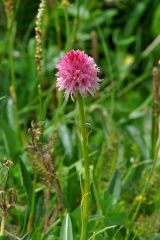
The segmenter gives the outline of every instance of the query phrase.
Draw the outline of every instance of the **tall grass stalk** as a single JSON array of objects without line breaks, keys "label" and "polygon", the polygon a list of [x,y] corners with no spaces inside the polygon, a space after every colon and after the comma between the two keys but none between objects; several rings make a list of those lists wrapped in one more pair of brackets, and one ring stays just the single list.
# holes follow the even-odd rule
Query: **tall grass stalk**
[{"label": "tall grass stalk", "polygon": [[32,195],[31,206],[31,212],[30,212],[28,221],[27,226],[27,231],[30,231],[32,228],[33,221],[34,217],[35,203],[35,197],[36,197],[34,189],[36,188],[37,175],[36,171],[34,174],[34,178],[33,187],[34,187]]},{"label": "tall grass stalk", "polygon": [[[6,219],[6,212],[3,210],[2,211],[1,225],[0,232],[0,237],[3,236],[4,236],[5,227]],[[5,197],[5,196],[4,195],[4,197]]]},{"label": "tall grass stalk", "polygon": [[38,80],[38,86],[39,100],[39,104],[40,120],[42,120],[42,92],[41,87],[43,75],[43,63],[42,65],[43,56],[42,37],[42,31],[41,27],[43,18],[46,5],[46,0],[41,0],[39,5],[38,12],[36,19],[35,33],[36,43],[36,48],[35,59],[37,64]]},{"label": "tall grass stalk", "polygon": [[[39,120],[43,120],[42,107],[43,109],[42,102],[42,95],[41,84],[43,76],[43,66],[42,62],[43,58],[42,55],[43,51],[42,44],[42,32],[41,28],[42,20],[43,18],[46,5],[46,0],[41,0],[39,5],[38,12],[36,19],[35,29],[36,47],[35,58],[37,66],[38,78],[38,84],[39,102]],[[34,176],[34,187],[32,195],[31,212],[30,210],[27,226],[27,230],[29,231],[32,229],[33,219],[35,207],[35,190],[37,175],[35,171]]]},{"label": "tall grass stalk", "polygon": [[4,1],[5,10],[7,19],[7,44],[8,46],[5,47],[8,47],[9,45],[9,58],[10,72],[11,85],[15,88],[13,89],[16,90],[15,81],[14,65],[13,52],[13,47],[15,32],[14,15],[13,5],[13,1],[11,0],[8,0]]},{"label": "tall grass stalk", "polygon": [[2,212],[1,225],[0,232],[0,236],[4,236],[5,227],[6,217],[6,213],[4,212]]},{"label": "tall grass stalk", "polygon": [[11,98],[13,102],[13,108],[15,123],[15,129],[17,133],[17,134],[20,138],[19,119],[18,114],[17,99],[17,95],[16,82],[15,75],[14,56],[14,43],[16,32],[16,24],[14,18],[15,18],[14,5],[14,1],[12,0],[5,0],[4,3],[5,10],[7,21],[6,43],[6,46],[5,46],[8,52],[9,67],[10,85],[9,90]]},{"label": "tall grass stalk", "polygon": [[72,39],[72,48],[75,48],[76,43],[77,39],[77,36],[79,27],[80,13],[80,0],[76,0],[77,10],[77,15],[75,19],[74,26],[73,34]]},{"label": "tall grass stalk", "polygon": [[152,151],[151,155],[153,159],[153,162],[154,170],[156,165],[158,154],[158,147],[159,129],[159,91],[158,74],[158,67],[156,64],[153,68],[153,92],[154,96],[153,105],[153,114],[152,119],[153,117],[152,124]]},{"label": "tall grass stalk", "polygon": [[68,12],[67,8],[65,9],[64,10],[65,23],[66,27],[66,44],[65,49],[67,52],[70,48],[70,28],[69,23]]},{"label": "tall grass stalk", "polygon": [[55,19],[54,17],[55,22],[55,26],[56,34],[57,45],[59,52],[60,52],[62,48],[61,33],[61,29],[59,17],[58,11],[55,11],[55,16],[54,14]]}]

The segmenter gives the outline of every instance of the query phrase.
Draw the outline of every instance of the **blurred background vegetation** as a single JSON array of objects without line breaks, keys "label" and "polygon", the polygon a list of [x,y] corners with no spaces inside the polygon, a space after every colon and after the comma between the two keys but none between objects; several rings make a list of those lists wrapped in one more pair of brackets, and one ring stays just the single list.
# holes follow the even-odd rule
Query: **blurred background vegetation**
[{"label": "blurred background vegetation", "polygon": [[[102,79],[99,90],[94,97],[89,96],[85,98],[85,103],[89,138],[90,158],[92,182],[91,214],[88,229],[88,239],[105,240],[121,240],[125,239],[146,240],[160,240],[160,191],[159,162],[155,146],[158,141],[158,129],[156,134],[153,113],[153,98],[152,75],[153,67],[159,60],[160,54],[160,0],[103,0],[99,1],[93,0],[62,1],[46,0],[46,5],[42,20],[42,45],[43,65],[42,78],[38,77],[35,59],[36,44],[35,35],[35,22],[39,6],[39,0],[0,0],[0,190],[5,191],[9,200],[9,193],[12,188],[16,189],[17,199],[7,213],[6,222],[6,229],[7,239],[56,239],[65,240],[63,233],[68,229],[70,236],[67,240],[79,239],[81,190],[80,184],[83,173],[83,168],[81,164],[81,152],[77,127],[78,123],[76,102],[66,101],[56,88],[55,67],[60,57],[67,51],[73,48],[83,50],[94,58],[101,71],[100,78]],[[63,199],[63,210],[58,213],[58,217],[44,232],[44,227],[47,203],[50,215],[54,210],[57,200],[57,194],[55,186],[46,185],[45,177],[34,156],[36,149],[30,155],[26,150],[29,145],[34,146],[28,131],[32,122],[44,121],[43,127],[33,125],[33,131],[40,127],[44,137],[39,144],[40,148],[47,145],[51,136],[55,134],[52,152],[52,156],[57,178],[61,186]],[[51,194],[50,199],[46,200],[46,188]],[[6,164],[6,160],[13,161],[13,166]],[[49,150],[37,150],[43,154]],[[135,209],[139,209],[134,218]],[[157,162],[156,166],[153,170],[154,162]],[[3,197],[1,192],[0,201]]]}]

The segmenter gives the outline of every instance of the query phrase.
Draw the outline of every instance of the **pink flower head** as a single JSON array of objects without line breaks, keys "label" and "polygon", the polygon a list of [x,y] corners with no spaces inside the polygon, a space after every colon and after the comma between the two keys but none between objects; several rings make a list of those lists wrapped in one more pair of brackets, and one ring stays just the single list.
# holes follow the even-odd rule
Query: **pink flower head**
[{"label": "pink flower head", "polygon": [[99,71],[99,69],[96,64],[93,58],[89,56],[82,51],[78,50],[72,50],[62,57],[57,65],[57,67],[58,71],[56,75],[57,77],[57,86],[60,91],[64,90],[65,91],[65,95],[68,99],[69,94],[71,97],[75,96],[78,91],[81,95],[86,95],[89,93],[93,94],[98,87],[98,85],[99,79],[97,75]]}]

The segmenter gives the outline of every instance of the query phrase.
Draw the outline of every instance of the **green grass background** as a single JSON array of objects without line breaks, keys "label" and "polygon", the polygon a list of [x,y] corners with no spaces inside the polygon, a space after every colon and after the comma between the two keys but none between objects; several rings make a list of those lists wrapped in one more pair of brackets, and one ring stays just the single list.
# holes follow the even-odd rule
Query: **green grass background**
[{"label": "green grass background", "polygon": [[[81,194],[80,183],[82,178],[83,168],[81,161],[81,149],[78,132],[78,114],[76,101],[70,100],[66,101],[56,88],[55,66],[61,56],[67,51],[72,48],[84,50],[88,54],[95,57],[96,62],[100,69],[101,86],[94,97],[90,96],[85,97],[86,125],[89,135],[90,166],[92,179],[90,207],[91,213],[89,220],[87,240],[123,240],[129,230],[129,239],[140,240],[160,240],[160,177],[159,160],[144,197],[142,195],[146,180],[152,170],[153,160],[153,140],[152,135],[153,129],[152,118],[153,100],[152,73],[153,65],[159,60],[160,52],[160,5],[159,0],[99,0],[85,0],[70,1],[70,5],[65,10],[61,6],[61,1],[48,0],[42,23],[43,63],[43,77],[40,83],[42,90],[41,95],[42,103],[40,112],[39,99],[39,82],[35,60],[35,21],[38,10],[39,0],[13,0],[13,19],[11,29],[7,29],[7,19],[4,6],[5,0],[0,2],[0,162],[0,190],[4,189],[8,169],[2,165],[3,160],[10,159],[15,165],[10,168],[7,189],[15,188],[17,192],[17,200],[12,209],[7,213],[6,228],[7,239],[45,239],[66,240],[79,239],[80,225],[80,208]],[[53,159],[56,166],[57,176],[61,184],[63,195],[63,210],[56,222],[51,225],[47,233],[43,232],[45,210],[44,209],[44,183],[36,172],[26,150],[29,143],[28,129],[33,121],[37,122],[41,119],[45,122],[44,134],[46,141],[54,132],[58,135],[54,144]],[[55,208],[56,196],[54,188],[52,188],[49,209]],[[133,225],[129,224],[137,206],[141,200],[141,205]],[[33,212],[33,221],[29,229],[27,229],[30,212]],[[68,229],[69,237],[65,239],[62,233]]]}]

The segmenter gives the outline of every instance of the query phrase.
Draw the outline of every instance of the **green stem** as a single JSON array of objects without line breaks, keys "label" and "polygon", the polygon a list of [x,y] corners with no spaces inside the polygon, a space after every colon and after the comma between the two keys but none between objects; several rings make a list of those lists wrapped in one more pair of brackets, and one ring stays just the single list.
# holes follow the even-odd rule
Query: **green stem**
[{"label": "green stem", "polygon": [[80,21],[79,22],[80,18],[80,0],[76,0],[77,10],[77,15],[75,19],[74,27],[72,41],[72,48],[75,48],[76,43],[77,39],[77,34],[79,29],[79,25]]},{"label": "green stem", "polygon": [[90,185],[90,181],[89,164],[88,145],[86,128],[85,127],[85,117],[83,100],[82,96],[78,93],[78,102],[79,108],[80,126],[82,138],[81,142],[82,146],[83,157],[84,161],[85,174],[84,189],[82,195],[82,222],[81,235],[80,240],[85,240],[86,238],[86,233],[88,220],[89,212],[89,201]]},{"label": "green stem", "polygon": [[16,130],[18,135],[20,136],[19,123],[18,111],[17,102],[17,92],[16,85],[15,72],[14,61],[13,50],[15,37],[16,31],[16,27],[14,23],[14,21],[8,30],[8,40],[9,58],[10,76],[11,81],[10,84],[10,94],[13,101],[13,107],[15,120],[16,126]]},{"label": "green stem", "polygon": [[38,77],[39,81],[38,87],[39,101],[39,114],[38,119],[39,121],[43,121],[44,119],[43,113],[43,109],[42,94],[41,84],[42,80],[42,76],[39,75]]},{"label": "green stem", "polygon": [[1,225],[0,236],[4,236],[5,225],[6,219],[6,214],[3,210],[2,214]]},{"label": "green stem", "polygon": [[57,41],[58,49],[60,52],[62,47],[61,36],[61,31],[59,19],[59,15],[57,11],[55,11],[55,23],[56,35]]},{"label": "green stem", "polygon": [[32,195],[31,210],[29,216],[29,218],[27,226],[27,231],[30,231],[32,229],[33,219],[35,207],[35,201],[36,193],[35,189],[36,187],[37,175],[38,174],[34,173],[34,179],[33,188],[34,186]]},{"label": "green stem", "polygon": [[66,30],[66,44],[65,49],[67,52],[70,48],[70,32],[69,25],[68,10],[66,9],[64,9],[65,22]]},{"label": "green stem", "polygon": [[15,33],[15,28],[14,24],[10,30],[9,29],[10,34],[9,45],[9,56],[10,68],[11,82],[12,86],[14,86],[16,92],[15,76],[14,64],[13,51],[13,45]]},{"label": "green stem", "polygon": [[154,66],[153,69],[153,81],[152,79],[153,85],[153,100],[152,121],[152,144],[151,142],[152,148],[151,156],[153,160],[154,169],[157,161],[159,148],[158,146],[159,132],[159,84],[158,79],[159,75],[158,66]]}]

